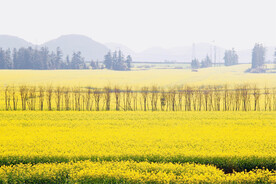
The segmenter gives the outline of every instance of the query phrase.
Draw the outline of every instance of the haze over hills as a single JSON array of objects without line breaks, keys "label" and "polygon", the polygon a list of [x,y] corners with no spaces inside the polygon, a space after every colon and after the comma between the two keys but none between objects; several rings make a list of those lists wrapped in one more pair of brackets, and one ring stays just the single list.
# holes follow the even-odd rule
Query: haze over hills
[{"label": "haze over hills", "polygon": [[[125,55],[130,54],[136,62],[137,61],[162,62],[166,61],[177,62],[190,62],[194,57],[200,60],[204,58],[208,55],[214,60],[216,60],[217,63],[225,61],[223,59],[225,50],[226,49],[218,46],[214,47],[214,45],[207,43],[199,43],[195,44],[193,50],[193,45],[189,46],[175,47],[171,48],[153,47],[145,50],[141,52],[135,52],[123,45],[114,43],[110,46],[108,43],[107,45],[112,51],[116,50],[121,49]],[[239,63],[251,63],[251,56],[252,48],[244,50],[235,50],[239,56]],[[266,60],[274,61],[273,60],[274,47],[267,47]]]},{"label": "haze over hills", "polygon": [[[135,52],[126,46],[121,44],[113,43],[107,43],[108,48],[112,51],[120,49],[126,55],[131,55],[135,61],[161,62],[167,61],[174,62],[190,62],[193,57],[193,46],[185,46],[169,48],[155,47],[149,48],[144,50],[140,52]],[[197,43],[195,47],[196,52],[194,56],[199,59],[203,59],[207,55],[211,55],[210,53],[210,49],[214,47],[210,44],[206,43]],[[216,50],[221,53],[221,58],[222,60],[225,49],[224,49],[220,47],[217,47]]]},{"label": "haze over hills", "polygon": [[132,56],[136,54],[137,53],[128,47],[122,44],[111,42],[107,43],[104,44],[112,51],[119,50],[120,50],[126,55],[130,55]]},{"label": "haze over hills", "polygon": [[86,36],[81,35],[71,34],[72,35],[67,35],[61,36],[58,38],[47,42],[41,45],[41,46],[45,46],[49,48],[51,50],[55,50],[59,46],[62,50],[64,55],[68,55],[71,56],[73,52],[81,51],[82,55],[83,56],[88,60],[103,60],[103,56],[107,53],[109,49],[104,45],[95,41],[90,38]]},{"label": "haze over hills", "polygon": [[[169,48],[168,49],[157,47],[151,48],[144,51],[140,53],[138,53],[137,57],[139,61],[143,61],[147,58],[154,62],[162,61],[167,60],[165,61],[186,62],[190,62],[194,57],[200,60],[201,60],[207,56],[205,55],[209,55],[211,57],[215,54],[212,52],[212,48],[214,51],[214,46],[208,43],[199,43],[189,46],[185,46]],[[222,61],[223,55],[225,49],[222,48],[217,46],[216,49],[216,61]]]},{"label": "haze over hills", "polygon": [[69,55],[70,56],[75,52],[81,51],[82,55],[82,56],[86,58],[86,60],[103,60],[103,56],[110,50],[105,45],[95,41],[90,38],[86,36],[80,35],[72,34],[70,35],[64,35],[40,45],[35,45],[22,39],[15,36],[4,35],[0,35],[0,47],[4,49],[11,48],[11,49],[15,48],[26,47],[33,47],[40,48],[45,46],[49,48],[50,51],[56,51],[56,48],[59,47],[61,48],[63,52],[63,56]]},{"label": "haze over hills", "polygon": [[[208,54],[214,61],[216,57],[216,62],[223,62],[225,48],[219,47],[209,43],[195,43],[194,45],[169,48],[155,47],[150,48],[145,50],[141,52],[136,52],[126,46],[122,44],[116,43],[108,43],[104,44],[97,42],[86,36],[74,34],[64,35],[40,45],[35,45],[20,38],[14,36],[4,35],[0,35],[0,47],[5,48],[3,49],[12,48],[28,47],[30,46],[39,48],[44,46],[48,47],[50,51],[55,51],[57,47],[61,48],[64,56],[68,55],[71,56],[73,52],[81,51],[82,55],[87,61],[91,60],[97,60],[102,61],[105,55],[108,51],[121,50],[125,56],[131,55],[134,61],[161,62],[167,61],[182,62],[190,62],[192,58],[196,57],[197,59],[202,60]],[[236,50],[239,57],[239,63],[251,63],[251,54],[253,46],[252,47],[244,50]],[[273,56],[275,47],[271,46],[272,47],[267,47],[266,57],[266,61],[273,61]]]},{"label": "haze over hills", "polygon": [[0,35],[0,47],[4,49],[10,48],[14,49],[13,48],[19,49],[17,48],[23,47],[27,47],[31,46],[33,47],[34,45],[32,43],[28,42],[25,40],[15,36],[5,35]]}]

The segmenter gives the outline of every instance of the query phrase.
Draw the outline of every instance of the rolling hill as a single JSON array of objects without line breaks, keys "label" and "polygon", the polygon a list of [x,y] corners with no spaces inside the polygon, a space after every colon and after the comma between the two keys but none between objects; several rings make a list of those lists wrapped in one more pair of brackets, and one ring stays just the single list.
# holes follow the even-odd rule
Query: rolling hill
[{"label": "rolling hill", "polygon": [[[209,43],[196,43],[193,49],[193,45],[186,46],[182,46],[170,48],[154,47],[146,49],[141,52],[136,52],[124,45],[119,43],[114,43],[112,42],[104,44],[97,42],[86,36],[82,35],[74,34],[64,35],[40,45],[35,45],[20,38],[15,36],[4,35],[0,35],[0,47],[5,49],[9,48],[14,49],[12,48],[28,47],[30,46],[39,48],[44,46],[48,47],[50,51],[55,51],[58,46],[62,49],[64,57],[67,55],[71,56],[74,52],[81,51],[82,55],[86,61],[90,61],[91,59],[96,60],[102,61],[104,59],[104,55],[110,50],[112,51],[121,49],[125,56],[131,55],[134,61],[161,62],[167,61],[182,62],[190,62],[193,57],[195,57],[200,60],[201,60],[208,55],[214,59],[214,46]],[[251,48],[243,50],[236,50],[239,57],[239,63],[251,63],[251,54],[253,46]],[[223,62],[223,58],[225,49],[216,45],[216,62]],[[274,49],[276,47],[270,46],[266,48],[266,61],[273,61]]]},{"label": "rolling hill", "polygon": [[15,48],[17,49],[21,47],[29,47],[29,46],[33,47],[34,45],[32,43],[28,42],[25,40],[21,38],[15,36],[5,35],[0,35],[0,47],[4,49],[11,48],[11,49]]},{"label": "rolling hill", "polygon": [[56,50],[57,46],[61,48],[63,52],[63,55],[67,55],[71,56],[73,52],[81,51],[82,55],[82,56],[86,58],[86,60],[92,60],[90,59],[97,60],[103,60],[104,55],[110,50],[104,45],[98,42],[97,42],[86,36],[81,35],[71,34],[72,35],[67,35],[61,36],[58,38],[47,42],[41,45],[41,46],[45,46],[49,48],[51,50]]}]

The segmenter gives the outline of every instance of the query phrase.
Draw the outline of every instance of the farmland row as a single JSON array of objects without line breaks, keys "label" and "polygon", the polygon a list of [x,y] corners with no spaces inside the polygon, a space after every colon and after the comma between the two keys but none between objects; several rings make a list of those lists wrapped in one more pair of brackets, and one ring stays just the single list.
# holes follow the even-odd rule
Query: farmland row
[{"label": "farmland row", "polygon": [[85,112],[71,111],[65,112],[51,111],[1,111],[0,116],[0,165],[50,163],[88,160],[96,162],[109,161],[125,161],[165,163],[188,163],[211,164],[227,173],[234,171],[252,170],[257,167],[272,170],[276,170],[275,112],[159,112],[131,112],[113,111]]},{"label": "farmland row", "polygon": [[129,86],[124,88],[107,86],[103,88],[95,88],[88,86],[83,87],[49,86],[28,86],[24,85],[18,86],[6,86],[3,91],[0,91],[0,109],[8,111],[11,110],[46,110],[50,111],[54,110],[59,111],[108,111],[112,110],[121,111],[276,111],[276,88],[259,88],[255,85],[243,84],[245,85],[231,86],[226,85],[220,86],[179,86],[167,89],[161,88],[157,86],[143,87],[139,89]]},{"label": "farmland row", "polygon": [[183,164],[161,163],[155,163],[141,162],[139,163],[131,161],[111,162],[102,162],[80,161],[81,162],[58,163],[53,163],[37,164],[33,165],[29,164],[21,164],[10,166],[4,166],[0,167],[0,183],[275,183],[276,179],[275,172],[263,169],[254,169],[254,171],[237,173],[226,174],[221,170],[213,166],[209,165],[194,164],[188,163]]}]

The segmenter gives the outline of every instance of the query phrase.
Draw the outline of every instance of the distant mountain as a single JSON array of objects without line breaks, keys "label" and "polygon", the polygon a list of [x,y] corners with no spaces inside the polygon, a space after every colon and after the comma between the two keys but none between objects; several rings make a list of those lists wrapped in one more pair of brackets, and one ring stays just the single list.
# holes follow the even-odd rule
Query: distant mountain
[{"label": "distant mountain", "polygon": [[[167,49],[159,47],[155,47],[141,51],[143,52],[133,54],[133,59],[136,61],[160,62],[166,61],[187,62],[191,62],[192,58],[195,57],[201,61],[207,54],[214,62],[215,58],[217,63],[224,63],[223,56],[224,58],[224,53],[226,49],[219,46],[215,46],[208,43],[198,43],[193,46],[188,46],[169,48]],[[239,50],[235,49],[239,57],[239,63],[251,63],[252,57],[252,53],[253,45],[251,49]],[[266,62],[272,62],[274,58],[274,53],[276,46],[266,46],[266,54],[265,58]]]},{"label": "distant mountain", "polygon": [[124,54],[125,56],[130,55],[132,56],[135,55],[135,52],[126,46],[122,44],[110,42],[111,43],[105,43],[105,44],[112,52],[116,50],[121,50]]},{"label": "distant mountain", "polygon": [[[184,62],[191,62],[192,57],[195,57],[201,61],[207,55],[213,59],[213,61],[216,56],[216,62],[224,62],[223,58],[224,56],[225,49],[221,47],[213,45],[209,43],[197,43],[193,45],[176,47],[171,48],[153,47],[145,50],[141,52],[134,52],[133,50],[122,44],[116,43],[108,43],[104,44],[97,42],[86,36],[82,35],[70,34],[72,35],[65,35],[58,38],[37,46],[20,38],[14,36],[4,35],[0,35],[0,47],[5,48],[3,49],[12,48],[10,49],[16,48],[33,46],[38,47],[47,46],[51,51],[55,51],[58,46],[62,49],[64,57],[67,55],[72,56],[73,52],[81,51],[83,57],[88,61],[92,59],[101,61],[104,59],[104,55],[109,51],[121,50],[125,56],[131,55],[134,61],[161,62],[167,61]],[[243,50],[236,50],[239,57],[239,63],[251,63],[252,51],[253,45],[252,48],[247,49]],[[275,46],[266,47],[266,61],[273,61],[274,57],[274,52]]]},{"label": "distant mountain", "polygon": [[5,35],[0,35],[0,47],[4,49],[10,48],[11,49],[15,48],[17,49],[21,47],[27,47],[31,46],[33,47],[34,45],[32,43],[28,42],[25,40],[15,36]]},{"label": "distant mountain", "polygon": [[109,50],[106,46],[98,42],[97,42],[86,36],[81,35],[71,34],[72,35],[67,35],[61,36],[58,38],[47,42],[41,45],[41,46],[45,46],[49,48],[49,50],[51,50],[55,51],[58,46],[62,49],[63,53],[64,56],[68,55],[71,56],[73,52],[81,51],[83,58],[84,56],[86,60],[92,60],[90,59],[97,60],[103,60],[104,56]]},{"label": "distant mountain", "polygon": [[134,60],[140,61],[161,62],[166,61],[187,62],[191,62],[191,59],[194,57],[200,60],[201,60],[207,56],[205,55],[209,55],[209,57],[215,57],[214,50],[217,50],[216,51],[216,61],[218,62],[222,62],[222,60],[225,49],[218,46],[217,45],[215,49],[213,45],[206,43],[198,43],[194,45],[194,50],[192,45],[190,46],[176,47],[167,49],[159,47],[155,47],[148,49],[145,50],[139,53],[136,53]]},{"label": "distant mountain", "polygon": [[166,60],[173,60],[174,56],[174,55],[171,54],[170,51],[164,48],[160,47],[153,47],[148,49],[147,49],[139,53],[136,53],[133,57],[134,60],[139,61],[157,62],[162,62]]}]

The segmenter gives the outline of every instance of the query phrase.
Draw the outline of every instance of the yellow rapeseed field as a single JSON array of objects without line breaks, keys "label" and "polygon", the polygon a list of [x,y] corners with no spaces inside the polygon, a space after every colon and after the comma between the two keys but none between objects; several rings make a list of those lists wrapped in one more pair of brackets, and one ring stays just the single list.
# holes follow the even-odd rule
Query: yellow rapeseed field
[{"label": "yellow rapeseed field", "polygon": [[156,163],[125,161],[98,162],[84,161],[78,161],[80,162],[36,164],[35,165],[29,164],[21,164],[10,166],[4,166],[0,167],[0,182],[7,183],[276,183],[276,177],[274,173],[264,169],[255,169],[249,172],[245,172],[226,174],[221,170],[213,166],[187,163],[183,164],[163,163]]},{"label": "yellow rapeseed field", "polygon": [[256,84],[261,87],[267,86],[270,87],[276,87],[276,73],[261,73],[257,74],[253,73],[245,73],[245,70],[251,67],[250,63],[249,64],[241,65],[225,67],[218,67],[199,69],[197,73],[187,69],[158,69],[134,71],[123,71],[101,70],[1,70],[0,75],[0,87],[4,87],[6,85],[18,85],[22,84],[33,85],[54,85],[85,86],[89,85],[90,86],[103,87],[107,85],[117,85],[125,87],[127,85],[140,87],[148,85],[155,85],[165,87],[187,84],[198,85],[231,84],[231,85],[245,83]]},{"label": "yellow rapeseed field", "polygon": [[[276,156],[276,139],[275,112],[111,112],[70,112],[2,111],[0,115],[0,173],[0,181],[6,182],[10,181],[29,182],[56,182],[60,180],[70,182],[97,182],[101,183],[120,182],[132,183],[141,182],[165,183],[206,182],[210,183],[245,182],[275,182]],[[255,171],[230,174],[233,170],[238,172],[255,169],[256,167],[260,169]]]},{"label": "yellow rapeseed field", "polygon": [[[172,70],[153,70],[127,71],[123,72],[104,70],[68,70],[60,71],[0,70],[0,183],[276,183],[276,119],[275,102],[276,73],[255,74],[244,72],[250,65],[240,65],[228,67],[219,67],[200,69],[196,73],[186,69]],[[147,86],[148,96],[142,91],[137,95],[126,90],[141,90]],[[122,90],[118,99],[115,92],[116,87]],[[182,86],[185,91],[183,96],[177,90]],[[112,93],[107,93],[106,87],[111,87]],[[240,85],[240,90],[232,90]],[[155,93],[155,88],[160,91]]]}]

